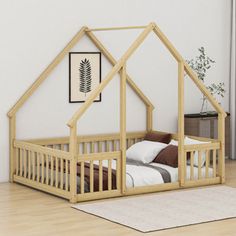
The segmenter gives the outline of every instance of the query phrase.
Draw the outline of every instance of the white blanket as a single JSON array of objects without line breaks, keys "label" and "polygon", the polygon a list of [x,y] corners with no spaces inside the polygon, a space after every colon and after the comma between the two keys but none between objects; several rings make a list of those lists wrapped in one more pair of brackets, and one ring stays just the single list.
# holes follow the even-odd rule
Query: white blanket
[{"label": "white blanket", "polygon": [[[162,184],[164,183],[162,176],[156,169],[152,167],[148,167],[149,165],[154,167],[156,166],[166,170],[169,172],[171,178],[171,182],[177,182],[178,180],[178,168],[174,168],[170,166],[157,163],[151,163],[147,165],[143,166],[144,165],[136,165],[127,163],[126,168],[126,187],[128,188],[151,185]],[[198,179],[198,168],[194,166],[194,179]],[[190,177],[190,166],[187,166],[186,172],[187,174],[187,178],[189,181]],[[209,177],[213,177],[213,169],[209,168],[208,172]],[[112,169],[116,170],[116,162],[114,159],[112,162]],[[104,167],[108,167],[108,161],[103,161],[103,165]],[[205,167],[201,168],[203,178],[205,175]],[[78,175],[77,177],[77,182],[79,186],[80,183],[80,179]],[[49,180],[51,176],[51,171],[49,168]],[[95,161],[94,160],[94,164],[99,164],[99,162]],[[53,171],[54,178],[53,178],[55,181],[55,171]],[[65,176],[63,176],[63,181],[65,184]],[[46,168],[44,168],[44,173],[46,172]],[[58,173],[59,177],[61,174],[59,171]],[[68,177],[68,181],[70,182],[70,177]],[[85,184],[85,188],[88,187],[86,183]],[[58,180],[60,184],[60,176]],[[40,171],[41,173],[41,169],[40,167]]]},{"label": "white blanket", "polygon": [[[126,168],[126,186],[127,188],[134,187],[152,185],[159,184],[163,184],[164,182],[161,174],[155,169],[151,167],[140,165],[136,165],[127,163]],[[152,166],[156,166],[166,170],[169,172],[171,178],[171,182],[178,182],[178,168],[175,168],[167,165],[156,163],[151,163],[148,165]],[[198,179],[198,168],[194,166],[194,179]],[[190,178],[190,166],[187,166],[186,171],[188,181]],[[209,177],[213,177],[213,169],[209,167]],[[112,168],[116,170],[116,161],[113,160],[112,164]],[[203,176],[205,176],[205,167],[203,167],[202,169],[201,167],[202,175]],[[107,161],[103,161],[103,166],[107,167],[108,166],[108,162]]]}]

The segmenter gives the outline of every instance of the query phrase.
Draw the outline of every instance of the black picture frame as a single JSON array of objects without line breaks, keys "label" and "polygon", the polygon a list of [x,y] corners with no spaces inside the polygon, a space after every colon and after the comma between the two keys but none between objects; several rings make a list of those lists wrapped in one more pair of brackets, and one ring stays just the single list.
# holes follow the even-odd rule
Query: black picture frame
[{"label": "black picture frame", "polygon": [[[101,73],[102,75],[101,66],[101,52],[69,52],[69,103],[84,103],[86,100],[87,99],[83,100],[76,100],[76,102],[73,98],[72,100],[72,91],[71,93],[72,85],[72,78],[71,74],[73,73],[71,73],[72,67],[71,69],[72,56],[75,54],[92,54],[90,55],[98,54],[99,56],[99,68],[98,66],[99,70],[99,85],[101,82]],[[93,101],[94,102],[101,102],[102,100],[102,93],[100,93],[98,97],[99,98]]]}]

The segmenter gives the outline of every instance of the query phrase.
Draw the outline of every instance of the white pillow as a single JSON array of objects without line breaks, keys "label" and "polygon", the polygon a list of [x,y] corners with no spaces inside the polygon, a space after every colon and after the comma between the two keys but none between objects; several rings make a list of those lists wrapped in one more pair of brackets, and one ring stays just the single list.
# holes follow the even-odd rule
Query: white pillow
[{"label": "white pillow", "polygon": [[178,141],[177,141],[173,139],[172,138],[169,144],[169,145],[173,145],[178,146]]},{"label": "white pillow", "polygon": [[[200,144],[211,143],[209,142],[205,142],[194,139],[188,138],[190,137],[185,137],[185,141],[184,141],[186,145],[196,144]],[[201,159],[201,167],[203,167],[205,163],[206,159],[206,155],[205,152],[202,152]],[[197,151],[195,152],[194,153],[194,166],[198,167],[198,151]],[[190,164],[190,160],[187,160],[187,164]]]},{"label": "white pillow", "polygon": [[[197,144],[201,144],[208,143],[210,142],[205,142],[194,139],[188,138],[190,137],[185,137],[184,142],[185,145]],[[205,152],[202,152],[201,161],[201,167],[203,167],[203,164],[204,166],[206,160],[206,156]],[[194,152],[194,166],[198,167],[198,152]],[[177,141],[173,139],[172,139],[169,144],[173,145],[178,146],[178,141]],[[190,160],[187,160],[187,164],[190,165]]]},{"label": "white pillow", "polygon": [[130,147],[128,149],[126,152],[126,156],[127,160],[136,161],[144,163],[148,163],[152,162],[160,151],[164,149],[167,145],[168,144],[158,142],[146,141],[142,141],[137,143],[136,143]]}]

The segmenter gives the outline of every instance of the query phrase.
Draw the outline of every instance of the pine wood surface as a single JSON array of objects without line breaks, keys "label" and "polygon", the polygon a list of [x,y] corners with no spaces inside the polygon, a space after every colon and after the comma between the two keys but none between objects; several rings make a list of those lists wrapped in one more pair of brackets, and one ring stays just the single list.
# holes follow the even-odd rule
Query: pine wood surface
[{"label": "pine wood surface", "polygon": [[[177,236],[181,235],[194,236],[213,236],[230,236],[236,235],[236,219],[232,219],[213,222],[190,226],[155,232],[144,234],[131,229],[70,208],[70,203],[66,200],[32,189],[23,186],[18,184],[2,183],[0,185],[0,235],[3,236],[34,236],[38,235],[43,236],[47,235],[54,236],[75,236],[73,235],[88,236],[98,235],[109,236],[111,235],[116,236],[137,236],[141,235],[156,236],[166,236],[173,235]],[[226,185],[236,187],[236,161],[226,160]],[[156,194],[163,194],[161,193],[153,193]]]}]

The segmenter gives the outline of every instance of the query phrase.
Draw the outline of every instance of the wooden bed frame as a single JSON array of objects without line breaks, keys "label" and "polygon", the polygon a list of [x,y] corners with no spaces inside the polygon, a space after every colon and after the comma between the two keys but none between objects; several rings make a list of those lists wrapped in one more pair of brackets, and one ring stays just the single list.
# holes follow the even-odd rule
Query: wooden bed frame
[{"label": "wooden bed frame", "polygon": [[[221,183],[225,183],[224,128],[224,124],[226,115],[223,109],[212,96],[189,66],[167,38],[161,31],[155,23],[151,23],[146,26],[107,28],[90,29],[84,26],[72,39],[32,85],[22,96],[8,113],[10,130],[10,181],[19,183],[68,199],[73,203],[83,201],[152,192],[199,186]],[[126,149],[131,145],[142,140],[147,132],[153,131],[152,115],[154,107],[147,97],[146,97],[129,76],[126,71],[126,62],[152,30],[159,38],[176,60],[178,64],[178,134],[172,134],[172,138],[178,140],[178,182],[131,188],[126,188]],[[70,130],[70,136],[61,138],[51,138],[28,140],[16,140],[16,113],[26,101],[44,81],[53,70],[69,52],[72,48],[85,34],[97,47],[113,66],[112,70],[108,73],[101,83],[91,94],[80,108],[74,114],[67,124]],[[210,143],[194,145],[184,145],[184,73],[186,73],[200,90],[207,98],[218,113],[218,139],[213,140],[204,138],[193,137],[200,140],[210,141]],[[120,73],[120,133],[114,134],[79,136],[77,134],[77,125],[78,121],[95,99],[112,79],[116,73]],[[113,57],[93,33],[93,31],[118,30],[128,30],[131,29],[144,29],[123,56],[117,62]],[[141,132],[126,133],[126,89],[127,83],[146,105],[146,130]],[[206,154],[205,172],[203,176],[200,164],[198,168],[198,178],[194,179],[194,152],[198,152],[199,162],[201,164],[202,152]],[[85,163],[90,165],[90,182],[89,191],[85,193],[84,184],[84,170]],[[94,175],[94,162],[99,162],[99,191],[94,191],[93,187]],[[103,161],[108,161],[108,190],[103,190]],[[112,160],[116,160],[116,188],[112,189]],[[187,153],[190,152],[190,179],[186,178]],[[78,165],[80,169],[80,188],[78,192],[77,188],[77,177]],[[213,175],[209,177],[209,170],[210,166],[213,170]],[[54,171],[50,171],[53,167]]]}]

